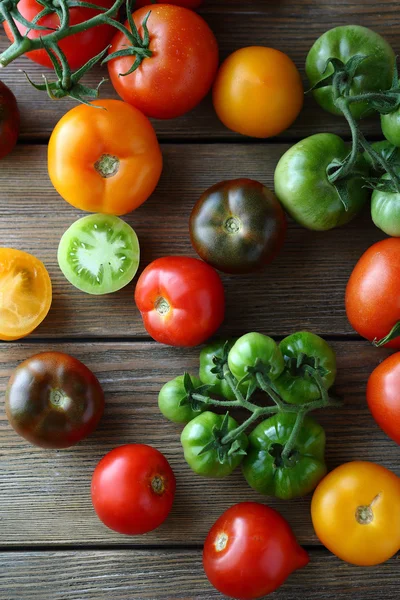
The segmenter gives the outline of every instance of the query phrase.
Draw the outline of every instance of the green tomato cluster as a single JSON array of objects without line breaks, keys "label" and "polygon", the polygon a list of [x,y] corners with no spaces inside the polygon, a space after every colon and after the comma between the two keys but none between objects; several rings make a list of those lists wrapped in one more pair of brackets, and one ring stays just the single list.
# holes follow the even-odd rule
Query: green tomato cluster
[{"label": "green tomato cluster", "polygon": [[[350,154],[352,148],[334,133],[322,133],[308,137],[290,148],[279,160],[274,177],[276,195],[288,213],[299,223],[308,229],[322,231],[346,224],[357,215],[370,197],[372,187],[371,212],[373,222],[388,235],[400,237],[400,98],[395,53],[387,41],[374,31],[360,26],[348,25],[334,28],[324,33],[312,46],[306,60],[306,71],[314,97],[324,110],[337,115],[345,116],[351,128],[354,152]],[[370,145],[361,134],[356,120],[376,112],[381,112],[381,125],[385,141]],[[346,170],[344,165],[350,162],[352,167]],[[345,170],[343,176],[338,175],[341,168]]]},{"label": "green tomato cluster", "polygon": [[[186,374],[166,383],[160,391],[158,401],[161,413],[172,422],[186,424],[180,436],[186,462],[194,472],[203,476],[217,478],[226,477],[241,464],[244,476],[251,487],[262,493],[286,499],[304,495],[313,490],[327,471],[324,460],[325,432],[311,417],[306,416],[297,424],[298,413],[321,399],[321,385],[326,391],[334,384],[336,373],[336,357],[331,347],[321,338],[313,333],[302,331],[288,336],[278,344],[271,338],[256,332],[248,333],[236,340],[225,342],[214,342],[201,350],[199,377]],[[253,395],[257,390],[266,392],[278,404],[274,409],[253,404]],[[226,411],[238,407],[247,408],[253,415],[241,425]],[[245,430],[261,416],[268,413],[273,415],[264,420],[247,436]],[[210,409],[214,406],[224,409],[225,414],[217,414]]]}]

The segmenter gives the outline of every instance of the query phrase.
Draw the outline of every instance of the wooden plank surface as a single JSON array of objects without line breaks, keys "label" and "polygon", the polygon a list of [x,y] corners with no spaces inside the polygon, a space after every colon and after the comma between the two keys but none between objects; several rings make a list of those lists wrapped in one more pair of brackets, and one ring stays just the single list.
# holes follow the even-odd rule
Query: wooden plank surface
[{"label": "wooden plank surface", "polygon": [[[145,545],[201,543],[213,522],[230,505],[245,500],[264,501],[276,508],[288,519],[303,544],[317,544],[310,520],[309,497],[289,502],[264,497],[252,491],[245,482],[239,469],[226,479],[219,482],[194,475],[185,463],[179,440],[181,427],[165,420],[158,411],[157,396],[162,384],[187,370],[195,374],[198,367],[198,350],[169,349],[151,342],[146,343],[36,344],[0,345],[0,397],[4,396],[5,387],[12,370],[21,360],[43,350],[56,349],[76,356],[97,374],[106,394],[106,412],[98,429],[91,437],[70,450],[48,451],[33,447],[16,435],[6,420],[2,402],[0,416],[0,546],[27,544],[136,544]],[[95,516],[90,499],[90,479],[96,464],[108,450],[125,443],[145,443],[155,446],[166,455],[176,474],[178,491],[173,511],[166,523],[156,532],[133,538],[118,535],[106,529]],[[338,374],[336,392],[344,398],[344,408],[321,412],[316,417],[327,431],[327,462],[330,469],[344,462],[359,459],[378,462],[400,474],[400,459],[397,445],[386,437],[373,420],[366,406],[365,387],[369,373],[388,353],[386,349],[377,350],[365,342],[337,342],[332,344],[338,355]]]},{"label": "wooden plank surface", "polygon": [[[333,3],[329,0],[262,0],[250,1],[235,0],[214,2],[210,0],[204,3],[202,13],[216,35],[219,43],[221,60],[236,49],[250,45],[264,45],[277,48],[291,56],[303,75],[306,90],[308,85],[304,73],[305,58],[314,41],[329,28],[354,22],[374,29],[386,37],[393,46],[396,52],[400,52],[400,16],[397,2],[388,0],[379,3],[374,0],[348,2],[344,0]],[[47,139],[55,124],[68,108],[74,106],[73,102],[54,102],[51,106],[45,95],[33,89],[26,80],[21,70],[25,70],[35,82],[41,82],[43,68],[35,65],[26,59],[20,59],[1,72],[1,77],[16,93],[22,112],[22,138]],[[238,139],[237,135],[230,132],[219,122],[213,111],[209,97],[193,112],[176,120],[156,122],[157,133],[164,138]],[[304,137],[316,132],[332,131],[342,135],[348,135],[348,128],[343,120],[323,112],[310,96],[306,98],[305,108],[297,122],[286,132],[282,134],[282,138]],[[365,131],[374,136],[382,136],[377,119],[366,122]],[[107,74],[107,70],[98,68],[89,75],[87,81],[94,84]],[[102,96],[115,97],[110,83],[102,89]],[[0,36],[0,49],[6,48],[8,43],[4,35]]]},{"label": "wooden plank surface", "polygon": [[[109,597],[115,600],[215,600],[224,598],[209,583],[205,577],[201,561],[201,550],[163,550],[151,551],[139,550],[64,552],[24,552],[0,553],[0,596],[9,600],[62,600],[66,599],[83,600],[104,600]],[[315,549],[310,553],[311,561],[307,567],[292,574],[283,586],[273,596],[274,600],[374,600],[379,597],[389,600],[398,600],[398,559],[391,560],[374,571],[345,564],[323,550]]]},{"label": "wooden plank surface", "polygon": [[[221,335],[236,334],[257,328],[275,335],[285,335],[300,327],[326,334],[354,335],[346,317],[343,302],[346,284],[353,267],[362,253],[384,235],[372,224],[367,206],[363,214],[346,227],[324,233],[308,231],[291,222],[285,245],[279,257],[258,276],[222,276],[226,291],[227,312]],[[34,333],[33,337],[76,337],[101,336],[144,337],[146,333],[133,299],[134,282],[116,294],[95,298],[96,317],[93,313],[94,298],[77,290],[67,282],[57,265],[57,248],[61,236],[72,222],[83,215],[60,198],[52,186],[47,174],[46,147],[35,146],[18,146],[15,152],[3,161],[0,171],[0,244],[29,251],[43,260],[49,271],[54,285],[54,299],[50,315]],[[259,180],[273,188],[273,173],[278,160],[288,146],[240,145],[218,144],[186,145],[163,145],[164,171],[158,189],[147,202],[125,218],[136,230],[141,244],[141,269],[156,257],[173,254],[196,256],[189,239],[188,222],[191,210],[203,191],[216,182],[237,176],[244,176]]]}]

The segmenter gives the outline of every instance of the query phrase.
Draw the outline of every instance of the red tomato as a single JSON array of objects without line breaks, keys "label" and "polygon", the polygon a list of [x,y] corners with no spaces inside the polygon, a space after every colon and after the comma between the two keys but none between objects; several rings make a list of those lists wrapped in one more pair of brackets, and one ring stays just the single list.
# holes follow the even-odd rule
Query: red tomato
[{"label": "red tomato", "polygon": [[374,418],[383,431],[400,445],[400,353],[395,353],[382,362],[372,373],[369,379],[367,387],[367,399],[369,407]]},{"label": "red tomato", "polygon": [[[115,32],[114,28],[108,25],[102,25],[60,40],[59,46],[65,54],[71,68],[75,70],[81,67],[90,59],[105,49]],[[34,0],[18,0],[18,10],[28,21],[32,21],[39,12],[43,11],[43,6]],[[76,25],[98,14],[96,10],[78,7],[69,8],[70,18],[70,25]],[[44,66],[52,68],[52,63],[46,51],[43,49],[25,53],[31,60]],[[57,14],[51,14],[40,19],[37,24],[54,29],[58,28],[60,22]],[[28,37],[32,39],[51,33],[50,29],[47,31],[31,30]],[[94,3],[102,7],[109,8],[114,4],[114,0],[94,0]],[[5,21],[4,28],[10,42],[14,40],[13,36],[7,23]],[[17,27],[21,33],[25,34],[28,28],[17,22]]]},{"label": "red tomato", "polygon": [[138,444],[129,444],[117,448],[108,453],[98,464],[93,474],[91,490],[93,506],[100,520],[109,528],[122,534],[135,535],[146,533],[158,527],[164,522],[171,510],[173,504],[176,486],[175,476],[166,458],[156,449],[146,445]]},{"label": "red tomato", "polygon": [[220,326],[224,317],[224,292],[221,280],[216,271],[207,264],[197,259],[183,256],[171,256],[157,259],[147,266],[140,276],[136,286],[135,297],[136,304],[142,315],[144,325],[148,333],[158,342],[175,346],[195,346],[207,340]]},{"label": "red tomato", "polygon": [[[388,238],[371,246],[362,256],[356,265],[350,277],[346,291],[346,309],[348,318],[353,328],[361,335],[371,341],[385,338],[400,319],[400,238]],[[387,347],[400,348],[400,329],[390,342],[385,344]]]},{"label": "red tomato", "polygon": [[[202,4],[202,0],[172,0],[165,2],[161,2],[164,4],[170,4],[174,5],[188,8],[192,9],[197,8]],[[152,7],[152,4],[159,3],[158,0],[137,0],[135,6],[136,9],[146,6]]]},{"label": "red tomato", "polygon": [[[147,23],[150,36],[149,49],[153,55],[145,59],[134,72],[126,76],[119,76],[129,71],[135,60],[136,56],[126,56],[111,60],[108,64],[110,78],[115,89],[124,101],[134,105],[146,115],[150,117],[166,119],[180,116],[194,108],[200,102],[210,89],[216,75],[218,64],[218,46],[214,35],[205,21],[193,11],[177,6],[162,4],[153,7]],[[131,45],[123,33],[118,32],[112,42],[110,53],[126,49]],[[148,6],[133,12],[133,17],[140,34],[143,38],[142,24],[148,12]]]},{"label": "red tomato", "polygon": [[299,545],[288,523],[278,512],[264,505],[252,502],[244,502],[231,507],[219,518],[211,529],[206,539],[203,554],[203,565],[207,576],[213,586],[223,594],[241,600],[250,600],[260,598],[276,590],[293,571],[306,566],[309,561],[309,556]]}]

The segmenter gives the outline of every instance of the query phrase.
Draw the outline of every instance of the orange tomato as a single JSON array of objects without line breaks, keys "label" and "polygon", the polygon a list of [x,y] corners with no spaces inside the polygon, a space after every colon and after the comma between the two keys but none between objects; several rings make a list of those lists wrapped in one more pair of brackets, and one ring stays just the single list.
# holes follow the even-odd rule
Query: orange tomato
[{"label": "orange tomato", "polygon": [[276,49],[257,46],[253,46],[240,49],[229,56],[220,67],[213,89],[213,101],[216,112],[221,121],[230,129],[244,135],[261,138],[265,138],[277,135],[289,127],[299,114],[303,104],[303,87],[299,72],[290,58]]},{"label": "orange tomato", "polygon": [[75,207],[86,211],[120,215],[128,213],[140,206],[154,191],[162,172],[162,156],[155,132],[149,120],[136,108],[118,100],[102,100],[91,103],[102,108],[95,108],[85,105],[78,106],[69,111],[57,124],[51,136],[48,151],[48,167],[50,179],[57,191],[64,199]]},{"label": "orange tomato", "polygon": [[9,248],[0,248],[0,340],[6,341],[19,339],[28,335],[44,320],[50,308],[52,300],[52,287],[49,275],[45,267],[41,261],[28,253]]},{"label": "orange tomato", "polygon": [[400,478],[386,468],[370,462],[355,461],[341,465],[325,477],[318,486],[313,495],[311,509],[313,525],[318,538],[329,550],[340,558],[355,565],[366,566],[376,565],[385,562],[400,549]]}]

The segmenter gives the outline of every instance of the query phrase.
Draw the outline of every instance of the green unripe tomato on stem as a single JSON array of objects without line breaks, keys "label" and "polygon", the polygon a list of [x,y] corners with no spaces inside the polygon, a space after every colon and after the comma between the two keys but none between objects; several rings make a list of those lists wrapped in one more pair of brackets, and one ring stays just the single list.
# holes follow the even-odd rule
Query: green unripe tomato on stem
[{"label": "green unripe tomato on stem", "polygon": [[251,371],[255,369],[265,375],[272,380],[277,379],[284,369],[284,362],[283,357],[276,343],[272,338],[256,332],[252,332],[244,335],[237,340],[231,349],[228,356],[228,365],[231,372],[238,381],[249,375],[247,382],[254,382],[256,378],[255,374],[251,374]]},{"label": "green unripe tomato on stem", "polygon": [[292,404],[304,404],[319,399],[321,396],[319,388],[308,371],[304,370],[304,364],[314,368],[321,377],[321,382],[327,390],[333,385],[336,375],[336,357],[334,351],[324,339],[310,332],[303,331],[292,334],[280,342],[279,347],[284,357],[286,366],[285,370],[274,383],[276,389],[285,402]]},{"label": "green unripe tomato on stem", "polygon": [[[369,92],[378,92],[390,89],[392,82],[395,64],[395,53],[387,41],[377,33],[367,28],[357,25],[346,25],[337,27],[329,30],[316,40],[308,54],[306,61],[306,73],[312,87],[333,72],[333,66],[327,62],[331,58],[338,59],[346,65],[353,56],[362,55],[367,56],[358,66],[350,87],[350,95],[354,96]],[[336,115],[342,115],[341,109],[336,106],[332,85],[328,85],[315,90],[313,93],[316,100],[324,110]],[[374,112],[365,102],[352,103],[350,109],[354,117],[358,119]]]},{"label": "green unripe tomato on stem", "polygon": [[[187,397],[188,393],[185,387],[185,376],[179,376],[164,385],[159,392],[158,401],[160,412],[169,420],[176,423],[187,423],[203,412],[206,408],[206,403],[194,403],[195,409],[190,401],[181,405],[182,400]],[[192,384],[196,388],[202,386],[200,379],[194,376],[190,376]]]},{"label": "green unripe tomato on stem", "polygon": [[361,210],[369,195],[369,191],[365,186],[364,177],[368,177],[368,167],[362,155],[357,159],[357,174],[346,179],[346,185],[348,196],[347,207],[343,202],[334,184],[330,183],[327,172],[328,167],[334,161],[342,161],[349,155],[349,147],[341,138],[334,134],[322,133],[308,137],[294,145],[281,157],[276,168],[274,178],[276,195],[292,218],[305,227],[312,230],[323,231],[346,224]]},{"label": "green unripe tomato on stem", "polygon": [[[181,437],[181,442],[184,452],[184,456],[187,463],[194,472],[200,475],[213,478],[223,478],[229,475],[241,462],[244,455],[239,453],[228,455],[231,444],[224,453],[223,444],[219,443],[225,435],[232,432],[238,427],[238,423],[230,416],[219,415],[207,410],[188,423],[182,432]],[[237,440],[236,446],[244,452],[248,444],[247,436],[242,432]],[[224,418],[227,426],[220,436],[219,433],[223,428]],[[208,450],[204,451],[207,446]]]},{"label": "green unripe tomato on stem", "polygon": [[296,439],[295,443],[287,458],[282,455],[296,422],[296,415],[289,413],[275,415],[259,424],[249,436],[249,446],[242,465],[243,473],[249,485],[260,493],[288,500],[306,495],[314,489],[327,472],[324,458],[325,448],[325,433],[323,428],[310,417],[305,417]]}]

